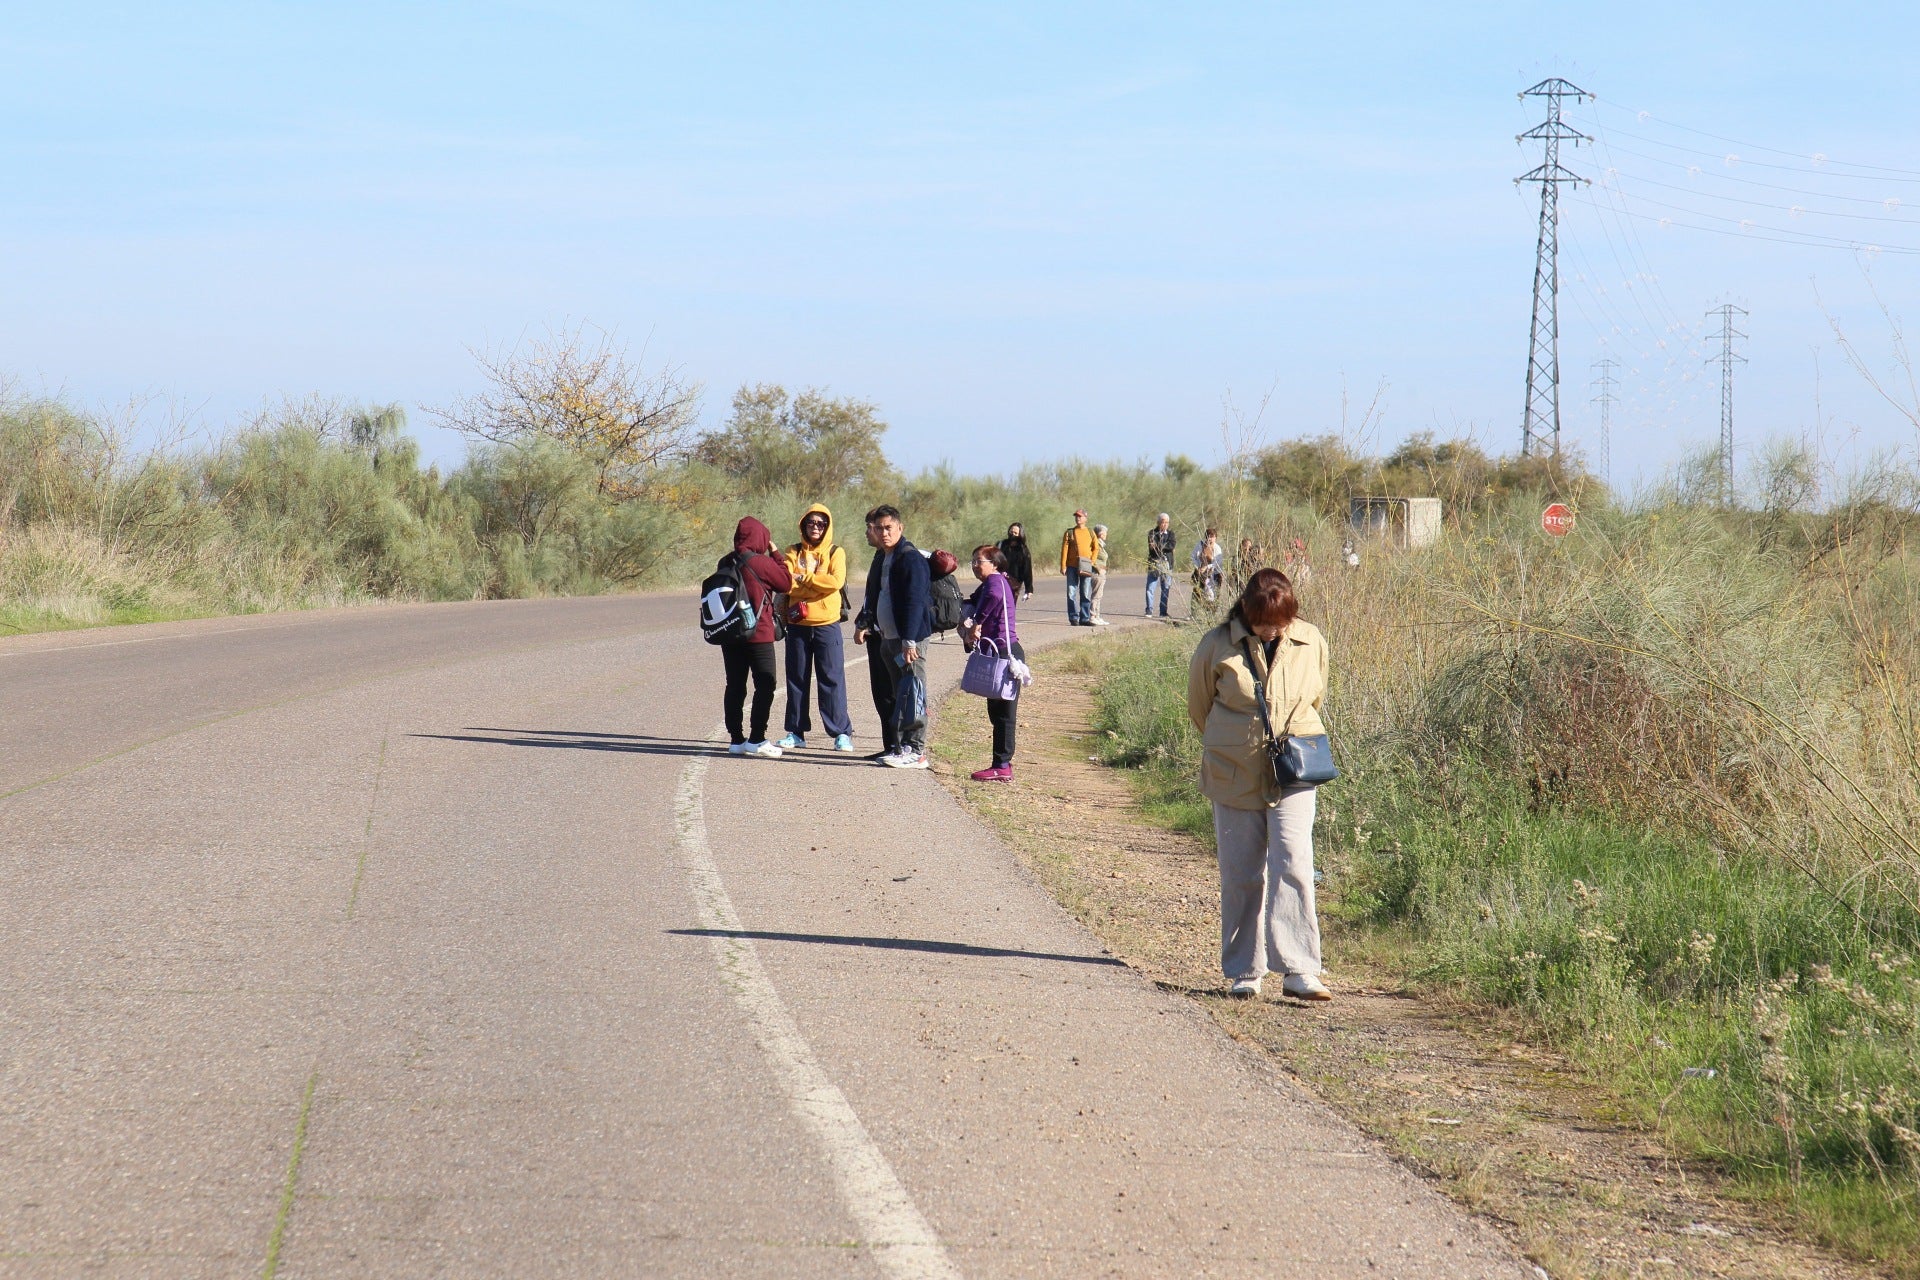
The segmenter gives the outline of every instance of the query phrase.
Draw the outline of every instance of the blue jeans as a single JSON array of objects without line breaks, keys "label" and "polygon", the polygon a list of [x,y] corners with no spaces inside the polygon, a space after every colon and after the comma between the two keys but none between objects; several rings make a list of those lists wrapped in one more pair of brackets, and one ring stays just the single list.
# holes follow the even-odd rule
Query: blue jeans
[{"label": "blue jeans", "polygon": [[1155,612],[1156,585],[1158,587],[1159,604],[1158,611],[1160,616],[1168,616],[1172,581],[1171,571],[1152,568],[1148,571],[1145,593],[1145,612],[1150,615]]},{"label": "blue jeans", "polygon": [[852,734],[844,678],[844,646],[841,625],[837,622],[815,625],[793,625],[788,628],[785,642],[787,703],[784,725],[787,731],[801,737],[811,730],[810,685],[817,679],[821,719],[827,735]]},{"label": "blue jeans", "polygon": [[1089,594],[1091,583],[1091,575],[1082,575],[1076,566],[1070,566],[1066,571],[1067,613],[1070,625],[1084,625],[1090,623],[1092,615]]}]

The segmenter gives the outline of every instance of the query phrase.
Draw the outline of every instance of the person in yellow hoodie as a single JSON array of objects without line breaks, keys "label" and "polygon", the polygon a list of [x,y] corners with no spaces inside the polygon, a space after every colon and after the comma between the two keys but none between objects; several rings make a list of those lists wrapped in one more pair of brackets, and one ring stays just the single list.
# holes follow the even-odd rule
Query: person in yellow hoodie
[{"label": "person in yellow hoodie", "polygon": [[776,745],[785,750],[805,748],[805,736],[811,729],[810,686],[817,682],[822,725],[837,752],[854,751],[844,676],[844,645],[841,624],[845,610],[843,592],[847,577],[846,551],[833,542],[832,516],[826,505],[815,503],[805,511],[799,525],[801,540],[787,547],[782,557],[793,580],[787,599],[787,627],[785,649],[787,680],[786,734]]}]

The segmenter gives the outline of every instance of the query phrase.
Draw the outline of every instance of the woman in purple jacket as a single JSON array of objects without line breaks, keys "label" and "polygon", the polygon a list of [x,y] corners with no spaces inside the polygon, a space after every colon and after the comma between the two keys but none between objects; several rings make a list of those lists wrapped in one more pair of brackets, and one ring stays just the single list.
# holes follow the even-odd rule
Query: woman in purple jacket
[{"label": "woman in purple jacket", "polygon": [[[1015,589],[1007,575],[1007,556],[993,544],[984,544],[973,550],[972,571],[981,584],[970,598],[968,615],[961,627],[963,642],[969,651],[983,638],[1003,653],[1025,662],[1015,629]],[[974,781],[1012,781],[1018,700],[988,698],[987,707],[993,734],[993,764],[970,775]]]}]

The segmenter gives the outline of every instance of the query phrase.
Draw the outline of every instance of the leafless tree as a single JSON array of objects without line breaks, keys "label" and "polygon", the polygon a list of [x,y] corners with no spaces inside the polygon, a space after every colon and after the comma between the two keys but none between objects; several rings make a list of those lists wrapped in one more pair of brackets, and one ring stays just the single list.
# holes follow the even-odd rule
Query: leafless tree
[{"label": "leafless tree", "polygon": [[428,412],[470,439],[517,448],[550,441],[591,460],[602,495],[621,500],[643,496],[652,473],[688,452],[702,388],[669,365],[649,373],[611,334],[581,326],[549,332],[544,339],[526,340],[499,354],[470,349],[490,385],[487,389]]}]

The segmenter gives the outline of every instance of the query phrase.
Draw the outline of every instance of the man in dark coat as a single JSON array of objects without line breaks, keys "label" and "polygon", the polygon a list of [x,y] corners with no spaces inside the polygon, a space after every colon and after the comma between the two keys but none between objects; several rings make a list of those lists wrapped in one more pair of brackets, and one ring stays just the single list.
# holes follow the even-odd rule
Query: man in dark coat
[{"label": "man in dark coat", "polygon": [[892,749],[882,754],[878,762],[896,768],[928,768],[925,745],[927,705],[924,644],[934,630],[928,560],[905,538],[899,510],[884,504],[867,513],[867,524],[876,553],[870,568],[863,605],[856,618],[855,644],[877,641],[869,657],[870,672],[877,667],[882,675],[872,678],[876,707],[884,726],[892,726]]}]

